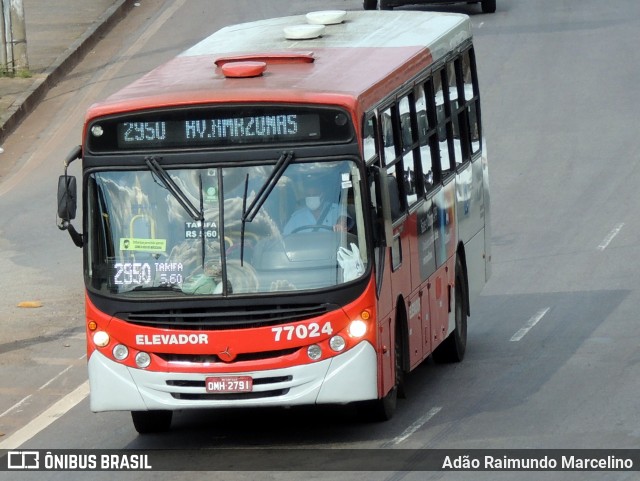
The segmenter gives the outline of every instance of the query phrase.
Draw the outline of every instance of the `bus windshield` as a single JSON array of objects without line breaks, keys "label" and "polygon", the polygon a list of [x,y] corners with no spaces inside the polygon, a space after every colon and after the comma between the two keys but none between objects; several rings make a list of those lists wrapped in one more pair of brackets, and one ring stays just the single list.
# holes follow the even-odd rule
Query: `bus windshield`
[{"label": "bus windshield", "polygon": [[274,175],[274,170],[283,163],[256,166],[187,168],[160,166],[156,160],[147,161],[148,169],[92,172],[89,176],[87,204],[89,228],[87,274],[89,287],[105,294],[130,296],[171,295],[219,296],[328,288],[356,279],[365,273],[368,264],[360,176],[355,162],[348,160],[325,162],[286,162],[286,168]]}]

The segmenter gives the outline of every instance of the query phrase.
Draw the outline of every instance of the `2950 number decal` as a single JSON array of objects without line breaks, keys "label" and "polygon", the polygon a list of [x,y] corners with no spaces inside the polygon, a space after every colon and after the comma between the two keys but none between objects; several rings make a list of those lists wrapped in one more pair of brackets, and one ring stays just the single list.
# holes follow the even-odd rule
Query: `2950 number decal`
[{"label": "2950 number decal", "polygon": [[326,322],[321,326],[317,323],[311,323],[307,325],[302,324],[294,326],[289,326],[273,327],[272,331],[274,334],[274,340],[277,342],[286,340],[289,341],[295,339],[299,340],[319,337],[323,334],[331,335],[334,331],[330,322]]}]

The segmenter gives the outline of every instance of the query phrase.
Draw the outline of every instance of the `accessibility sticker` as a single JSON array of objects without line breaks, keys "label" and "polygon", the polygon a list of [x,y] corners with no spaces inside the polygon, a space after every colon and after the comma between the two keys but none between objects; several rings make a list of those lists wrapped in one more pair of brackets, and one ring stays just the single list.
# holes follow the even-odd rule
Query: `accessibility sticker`
[{"label": "accessibility sticker", "polygon": [[166,252],[166,239],[152,239],[130,238],[120,238],[120,250],[133,251],[158,252]]}]

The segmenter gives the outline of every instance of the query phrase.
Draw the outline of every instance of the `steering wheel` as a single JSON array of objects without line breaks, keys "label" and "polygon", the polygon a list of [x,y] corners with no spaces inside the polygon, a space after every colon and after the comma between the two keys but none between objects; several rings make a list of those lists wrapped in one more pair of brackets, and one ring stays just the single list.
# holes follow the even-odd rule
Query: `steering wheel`
[{"label": "steering wheel", "polygon": [[320,229],[333,231],[333,226],[331,226],[320,224],[314,224],[310,225],[306,225],[300,226],[292,230],[291,233],[292,234],[296,233],[302,230],[316,230]]}]

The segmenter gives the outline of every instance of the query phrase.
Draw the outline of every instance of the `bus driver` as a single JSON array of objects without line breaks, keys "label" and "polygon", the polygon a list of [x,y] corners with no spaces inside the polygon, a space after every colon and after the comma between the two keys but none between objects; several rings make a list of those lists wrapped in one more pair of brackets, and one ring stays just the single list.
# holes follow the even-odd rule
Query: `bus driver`
[{"label": "bus driver", "polygon": [[338,204],[326,200],[324,191],[318,186],[314,184],[308,187],[305,198],[305,205],[294,212],[284,227],[283,231],[284,235],[304,231],[310,232],[319,230],[323,226],[330,227],[335,231],[346,231],[348,228],[348,217],[345,215],[340,215],[340,209]]}]

